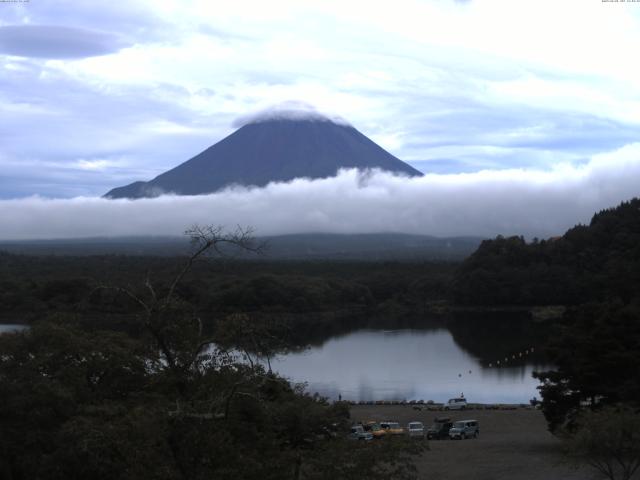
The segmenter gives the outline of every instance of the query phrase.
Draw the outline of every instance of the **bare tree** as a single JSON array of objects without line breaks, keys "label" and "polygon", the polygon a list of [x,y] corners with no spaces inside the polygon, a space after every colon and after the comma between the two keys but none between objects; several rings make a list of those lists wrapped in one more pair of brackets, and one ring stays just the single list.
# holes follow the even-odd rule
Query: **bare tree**
[{"label": "bare tree", "polygon": [[162,360],[168,369],[178,373],[185,373],[192,369],[205,349],[214,342],[214,338],[204,337],[201,319],[190,311],[176,295],[177,288],[198,259],[212,254],[218,258],[227,257],[239,252],[260,253],[265,246],[255,241],[252,228],[238,227],[229,233],[221,226],[205,226],[195,225],[184,232],[190,239],[192,248],[186,260],[167,288],[160,290],[153,283],[149,274],[144,281],[144,288],[142,292],[129,287],[99,287],[115,290],[127,296],[141,307],[144,328],[153,338]]},{"label": "bare tree", "polygon": [[252,318],[245,314],[234,314],[228,316],[217,324],[216,337],[226,349],[235,349],[241,352],[253,369],[259,360],[266,360],[268,372],[272,373],[271,360],[274,354],[281,352],[287,349],[290,345],[287,339],[289,332],[289,325],[280,319],[269,317]]}]

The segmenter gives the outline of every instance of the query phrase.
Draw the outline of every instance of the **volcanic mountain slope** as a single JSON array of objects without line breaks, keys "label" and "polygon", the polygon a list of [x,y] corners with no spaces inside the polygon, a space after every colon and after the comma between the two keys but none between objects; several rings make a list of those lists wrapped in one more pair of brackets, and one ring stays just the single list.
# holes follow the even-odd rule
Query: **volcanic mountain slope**
[{"label": "volcanic mountain slope", "polygon": [[246,124],[230,135],[189,160],[147,182],[135,182],[129,185],[113,189],[106,194],[106,198],[134,198],[151,197],[166,193],[182,195],[194,195],[211,193],[230,185],[262,186],[275,181],[288,181],[299,177],[322,178],[334,176],[340,168],[377,169],[413,176],[422,176],[420,172],[389,153],[351,126],[319,115],[305,117],[279,117],[263,119]]}]

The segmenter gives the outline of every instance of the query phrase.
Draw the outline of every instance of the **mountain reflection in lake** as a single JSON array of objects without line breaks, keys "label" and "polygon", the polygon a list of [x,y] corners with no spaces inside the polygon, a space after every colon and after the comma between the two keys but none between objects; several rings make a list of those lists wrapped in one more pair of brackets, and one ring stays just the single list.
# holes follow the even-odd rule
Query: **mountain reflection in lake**
[{"label": "mountain reflection in lake", "polygon": [[489,403],[525,403],[534,396],[540,396],[536,388],[538,383],[531,375],[534,370],[545,370],[547,366],[528,363],[510,366],[494,367],[482,366],[479,360],[459,347],[447,329],[431,330],[363,330],[330,339],[321,346],[304,351],[279,356],[272,360],[272,366],[275,371],[295,382],[307,382],[309,391],[334,399],[341,395],[344,400],[431,400],[441,402],[463,393],[470,402]]}]

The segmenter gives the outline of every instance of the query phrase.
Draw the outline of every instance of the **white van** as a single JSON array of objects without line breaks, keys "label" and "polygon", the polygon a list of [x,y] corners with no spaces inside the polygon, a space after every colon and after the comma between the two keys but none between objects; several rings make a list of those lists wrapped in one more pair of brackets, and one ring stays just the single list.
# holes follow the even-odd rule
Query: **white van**
[{"label": "white van", "polygon": [[457,397],[459,398],[453,398],[448,400],[448,401],[444,406],[444,410],[463,410],[467,408],[467,403],[466,399],[462,397]]}]

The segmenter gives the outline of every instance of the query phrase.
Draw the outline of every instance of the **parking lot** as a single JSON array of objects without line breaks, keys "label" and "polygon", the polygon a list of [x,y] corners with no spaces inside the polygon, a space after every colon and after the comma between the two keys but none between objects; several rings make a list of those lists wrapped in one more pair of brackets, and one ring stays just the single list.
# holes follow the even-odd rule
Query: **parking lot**
[{"label": "parking lot", "polygon": [[447,412],[416,410],[411,405],[356,405],[351,408],[352,421],[397,421],[405,427],[411,421],[421,421],[428,427],[436,417],[449,416],[453,421],[471,419],[478,420],[480,427],[479,439],[455,440],[429,440],[430,449],[416,461],[421,479],[440,480],[497,480],[501,479],[518,480],[586,480],[592,478],[590,471],[575,471],[562,462],[561,442],[549,433],[542,413],[538,410],[519,408],[507,410],[470,410]]}]

